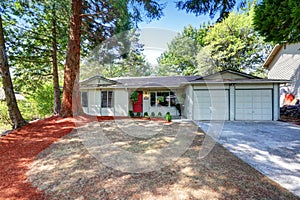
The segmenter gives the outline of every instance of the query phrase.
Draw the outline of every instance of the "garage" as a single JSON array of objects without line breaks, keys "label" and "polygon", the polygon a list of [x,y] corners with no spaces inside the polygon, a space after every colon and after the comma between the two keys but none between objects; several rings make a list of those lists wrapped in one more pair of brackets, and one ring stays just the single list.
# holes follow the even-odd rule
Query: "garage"
[{"label": "garage", "polygon": [[195,90],[194,93],[194,119],[197,120],[229,120],[229,91],[227,90],[219,90],[213,89],[215,90]]},{"label": "garage", "polygon": [[267,79],[257,77],[247,74],[230,70],[226,70],[216,74],[210,75],[196,80],[189,84],[186,91],[188,99],[185,103],[186,107],[185,114],[187,118],[191,118],[194,120],[228,120],[232,121],[236,120],[245,121],[265,121],[278,120],[280,119],[279,96],[279,85],[285,81],[281,80]]},{"label": "garage", "polygon": [[270,89],[253,90],[245,89],[244,90],[240,89],[241,90],[236,90],[235,113],[235,119],[238,120],[272,120],[273,118],[272,90]]}]

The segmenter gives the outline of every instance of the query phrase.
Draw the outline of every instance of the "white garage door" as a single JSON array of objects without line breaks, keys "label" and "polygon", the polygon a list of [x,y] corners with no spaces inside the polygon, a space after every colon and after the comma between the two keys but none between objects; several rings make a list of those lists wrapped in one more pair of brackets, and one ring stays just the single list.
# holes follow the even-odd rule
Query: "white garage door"
[{"label": "white garage door", "polygon": [[272,104],[272,90],[265,89],[263,90],[236,90],[235,113],[235,119],[238,120],[272,120],[272,109],[273,105]]},{"label": "white garage door", "polygon": [[194,91],[194,102],[193,119],[196,120],[229,120],[229,94],[228,96],[229,91],[227,90],[198,90]]}]

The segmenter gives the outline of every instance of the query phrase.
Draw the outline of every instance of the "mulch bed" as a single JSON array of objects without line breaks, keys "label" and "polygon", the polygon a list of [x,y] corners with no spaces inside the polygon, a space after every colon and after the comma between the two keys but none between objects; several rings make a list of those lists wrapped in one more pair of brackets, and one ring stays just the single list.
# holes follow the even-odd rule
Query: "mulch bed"
[{"label": "mulch bed", "polygon": [[15,130],[6,136],[0,139],[0,180],[0,199],[42,199],[44,194],[38,191],[27,182],[26,172],[28,171],[28,166],[35,159],[36,155],[66,134],[70,133],[74,127],[73,118],[66,118],[52,117],[31,123],[18,130]]},{"label": "mulch bed", "polygon": [[[28,167],[39,153],[45,149],[65,135],[69,134],[75,126],[72,118],[52,117],[40,120],[31,123],[0,138],[0,200],[5,199],[19,199],[17,200],[26,199],[44,199],[44,193],[39,191],[30,184],[27,180],[26,172],[28,171]],[[94,121],[95,117],[83,116],[79,121]],[[115,117],[97,117],[98,121],[115,119]],[[162,120],[160,119],[151,119],[154,120]]]}]

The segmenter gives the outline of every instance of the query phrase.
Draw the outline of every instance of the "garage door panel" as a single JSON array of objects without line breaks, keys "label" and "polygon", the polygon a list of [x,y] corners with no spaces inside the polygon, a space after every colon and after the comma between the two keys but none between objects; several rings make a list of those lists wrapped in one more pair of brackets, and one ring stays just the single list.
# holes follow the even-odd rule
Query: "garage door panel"
[{"label": "garage door panel", "polygon": [[236,90],[235,117],[236,120],[272,120],[272,90],[267,89],[257,90],[250,90],[244,89],[246,90]]},{"label": "garage door panel", "polygon": [[229,119],[228,115],[229,109],[228,91],[216,90],[201,90],[197,91],[194,91],[194,119],[197,120],[227,120]]}]

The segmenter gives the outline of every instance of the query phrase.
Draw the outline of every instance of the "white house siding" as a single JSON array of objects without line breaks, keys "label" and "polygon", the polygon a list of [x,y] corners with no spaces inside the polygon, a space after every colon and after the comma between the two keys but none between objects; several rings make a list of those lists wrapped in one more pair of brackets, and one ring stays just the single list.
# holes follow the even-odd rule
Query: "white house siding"
[{"label": "white house siding", "polygon": [[101,100],[100,96],[101,98],[100,90],[88,90],[88,114],[98,116],[96,115],[100,115]]},{"label": "white house siding", "polygon": [[129,108],[128,109],[129,104],[129,100],[128,91],[124,89],[118,89],[113,91],[114,93],[114,104],[115,116],[128,116]]},{"label": "white house siding", "polygon": [[186,95],[185,99],[184,104],[183,116],[187,118],[188,119],[192,119],[193,115],[193,108],[194,104],[193,106],[194,101],[193,92],[193,87],[192,85],[188,85],[185,90]]},{"label": "white house siding", "polygon": [[268,77],[270,79],[281,79],[290,80],[292,81],[291,88],[291,92],[296,95],[297,98],[300,98],[300,47],[300,43],[296,44],[290,44],[285,46],[287,47],[282,47],[278,53],[276,55],[272,61],[269,66],[269,70]]}]

